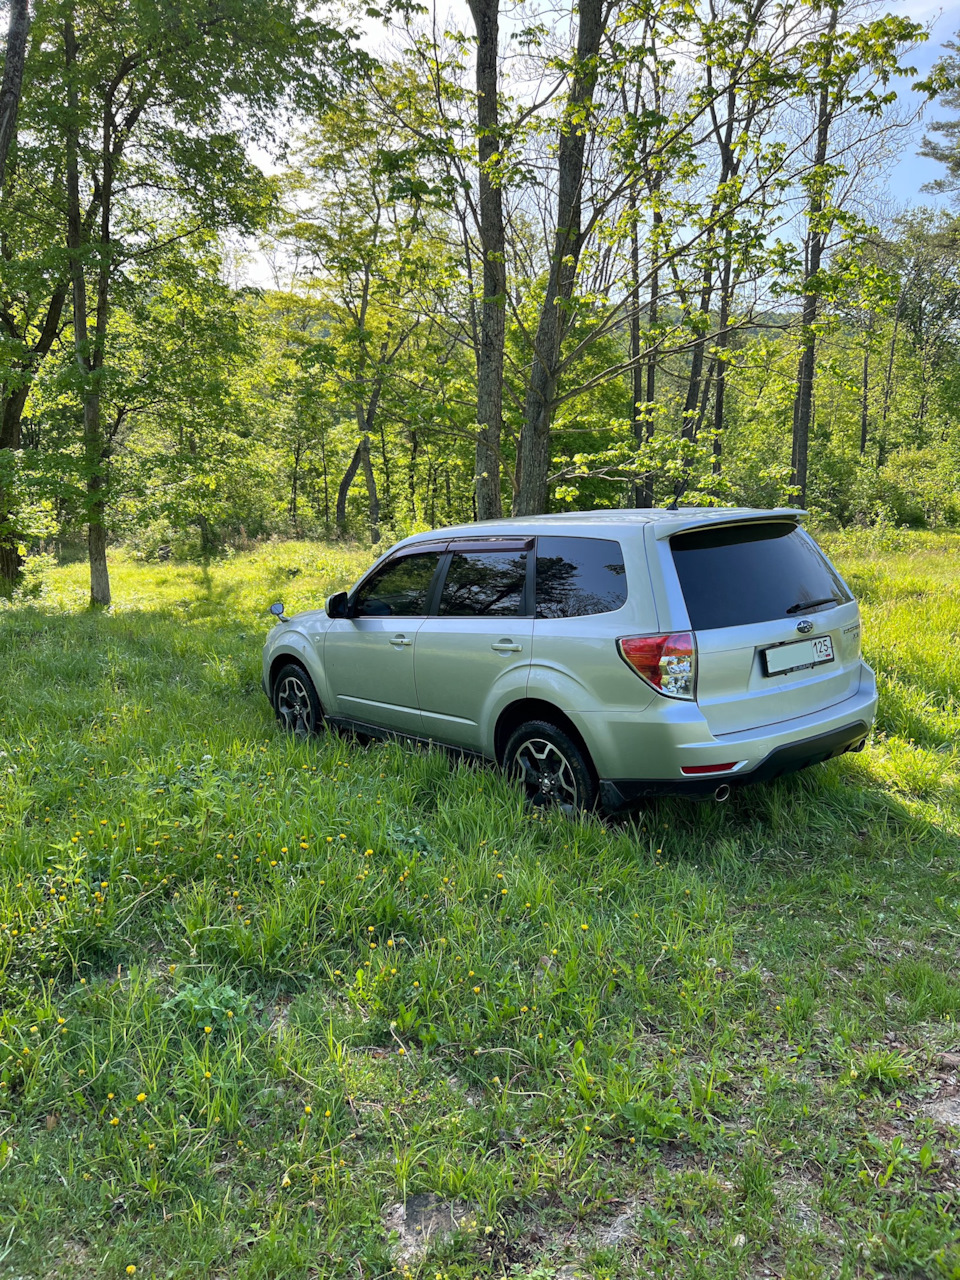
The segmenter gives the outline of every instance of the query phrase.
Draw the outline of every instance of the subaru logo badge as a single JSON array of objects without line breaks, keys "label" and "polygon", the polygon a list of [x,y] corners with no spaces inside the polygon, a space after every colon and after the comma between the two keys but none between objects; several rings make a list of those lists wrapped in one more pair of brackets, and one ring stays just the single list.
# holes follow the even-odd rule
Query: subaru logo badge
[{"label": "subaru logo badge", "polygon": [[812,631],[814,623],[808,619],[804,619],[797,623],[797,631],[802,634],[806,634]]}]

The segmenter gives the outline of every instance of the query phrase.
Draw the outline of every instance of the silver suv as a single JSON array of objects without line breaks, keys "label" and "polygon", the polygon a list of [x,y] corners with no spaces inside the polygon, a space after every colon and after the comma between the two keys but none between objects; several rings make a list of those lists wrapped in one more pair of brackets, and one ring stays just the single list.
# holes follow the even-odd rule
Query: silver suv
[{"label": "silver suv", "polygon": [[859,610],[850,590],[799,522],[799,510],[711,509],[588,512],[492,521],[414,535],[386,552],[352,590],[331,595],[324,609],[279,619],[263,649],[263,686],[285,728],[296,733],[314,732],[326,721],[368,733],[439,743],[495,761],[519,778],[533,804],[615,811],[657,794],[728,797],[731,786],[773,778],[861,747],[874,719],[877,698],[874,674],[861,659]]}]

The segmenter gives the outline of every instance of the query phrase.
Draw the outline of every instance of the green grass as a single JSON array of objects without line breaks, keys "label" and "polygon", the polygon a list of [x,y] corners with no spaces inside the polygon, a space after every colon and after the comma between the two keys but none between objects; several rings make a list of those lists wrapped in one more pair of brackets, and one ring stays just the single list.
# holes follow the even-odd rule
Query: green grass
[{"label": "green grass", "polygon": [[[0,1277],[44,1277],[260,1277],[475,1277],[921,1277],[960,1277],[957,1135],[923,1113],[942,1083],[939,1053],[959,1049],[960,829],[960,537],[833,537],[829,546],[863,601],[866,653],[881,678],[881,719],[866,751],[715,804],[652,803],[631,822],[567,821],[526,814],[517,790],[495,772],[390,744],[365,748],[333,736],[301,744],[281,738],[259,686],[259,654],[271,599],[302,608],[356,577],[364,554],[290,543],[202,568],[114,561],[114,610],[89,615],[82,566],[55,570],[42,600],[0,611]],[[393,1258],[381,1216],[390,1204],[425,1192],[470,1206],[476,1221],[405,1264]]]}]

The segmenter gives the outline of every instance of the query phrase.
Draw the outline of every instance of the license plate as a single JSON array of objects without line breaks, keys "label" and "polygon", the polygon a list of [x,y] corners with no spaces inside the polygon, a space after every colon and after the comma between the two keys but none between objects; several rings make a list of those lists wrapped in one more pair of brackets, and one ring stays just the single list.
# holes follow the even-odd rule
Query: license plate
[{"label": "license plate", "polygon": [[773,675],[833,662],[834,656],[832,637],[825,635],[769,648],[763,651],[767,675]]}]

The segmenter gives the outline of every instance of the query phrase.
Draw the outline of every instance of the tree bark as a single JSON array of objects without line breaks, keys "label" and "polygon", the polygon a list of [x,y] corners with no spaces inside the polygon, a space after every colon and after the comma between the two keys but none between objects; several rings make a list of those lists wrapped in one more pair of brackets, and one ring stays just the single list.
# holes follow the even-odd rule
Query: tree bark
[{"label": "tree bark", "polygon": [[375,475],[372,465],[370,440],[368,435],[364,435],[361,442],[361,455],[360,459],[364,474],[368,495],[369,522],[371,542],[375,545],[380,541],[379,518],[380,504]]},{"label": "tree bark", "polygon": [[[642,442],[638,435],[638,443],[649,443],[655,431],[654,408],[656,394],[657,356],[654,348],[649,354],[646,362],[643,395],[645,407]],[[648,327],[652,329],[659,323],[659,289],[660,273],[657,259],[655,255],[650,268],[648,311]],[[639,508],[646,509],[652,508],[654,503],[654,486],[653,475],[648,473],[636,490],[636,504]],[[653,241],[653,254],[657,255],[658,247],[657,230],[662,222],[662,214],[659,209],[655,209],[653,215],[654,236]],[[655,177],[654,190],[659,190],[661,179],[659,172]],[[636,269],[639,273],[639,246],[637,246],[637,258]]]},{"label": "tree bark", "polygon": [[602,0],[582,0],[579,6],[579,27],[575,64],[567,111],[561,126],[558,151],[557,224],[545,296],[538,322],[518,453],[519,484],[514,505],[515,515],[543,514],[548,505],[551,432],[562,340],[567,326],[565,305],[572,298],[582,245],[581,226],[583,176],[587,126],[584,116],[589,112],[597,77],[597,60],[605,19]]},{"label": "tree bark", "polygon": [[[868,437],[868,402],[869,380],[869,348],[865,347],[863,358],[861,396],[861,424],[859,453],[861,457],[865,456]],[[868,335],[866,341],[870,341]]]},{"label": "tree bark", "polygon": [[77,45],[72,16],[65,18],[64,29],[68,110],[65,131],[67,215],[67,247],[69,252],[72,287],[75,356],[81,378],[83,413],[83,451],[86,474],[88,539],[92,608],[109,606],[111,598],[106,552],[105,502],[106,478],[104,471],[106,444],[101,422],[100,379],[103,363],[103,346],[107,317],[109,264],[106,253],[110,235],[109,223],[113,173],[108,112],[104,117],[103,155],[104,171],[101,177],[100,202],[101,216],[95,328],[92,337],[89,328],[87,285],[82,257],[83,235],[79,188],[79,98],[77,86]]},{"label": "tree bark", "polygon": [[362,440],[358,444],[339,486],[338,491],[335,516],[337,536],[340,540],[346,537],[346,504],[349,491],[361,462],[363,445]]},{"label": "tree bark", "polygon": [[498,0],[468,0],[477,33],[476,87],[479,166],[479,230],[483,256],[483,293],[477,363],[477,418],[478,428],[475,464],[475,485],[479,520],[497,518],[502,514],[500,479],[500,444],[502,433],[502,409],[506,290],[505,238],[500,180],[494,170],[500,149],[498,89]]},{"label": "tree bark", "polygon": [[[7,33],[2,81],[0,85],[0,196],[6,193],[7,160],[15,138],[22,84],[26,45],[30,26],[29,0],[10,0],[10,13]],[[0,475],[0,581],[13,585],[17,582],[22,565],[15,528],[9,526],[14,516],[12,493],[6,492]],[[9,466],[11,480],[13,469],[13,453],[21,448],[20,423],[28,391],[28,383],[4,397],[0,422],[0,450],[10,450],[10,457],[3,460],[0,471]]]},{"label": "tree bark", "polygon": [[[827,235],[821,221],[824,208],[822,183],[828,152],[828,145],[832,114],[829,83],[824,82],[820,90],[817,119],[817,134],[812,187],[808,210],[809,230],[805,241],[806,254],[802,316],[802,345],[798,366],[797,389],[794,408],[792,451],[793,484],[798,490],[797,498],[801,508],[806,503],[809,439],[813,405],[813,393],[816,368],[816,341],[815,328],[819,301],[816,284],[812,284],[820,270]],[[838,4],[834,3],[830,10],[827,32],[831,38],[837,27]],[[832,60],[831,46],[827,44],[822,71],[827,72]]]},{"label": "tree bark", "polygon": [[416,468],[419,449],[419,436],[416,428],[412,428],[409,433],[410,449],[407,467],[407,480],[411,519],[416,523],[417,517]]},{"label": "tree bark", "polygon": [[714,361],[714,429],[712,473],[719,476],[722,469],[722,445],[724,425],[726,378],[726,362],[724,355],[729,345],[729,335],[728,330],[732,299],[732,269],[731,250],[728,236],[720,283],[720,310],[718,320],[718,331],[715,344],[719,351]]},{"label": "tree bark", "polygon": [[[632,219],[630,233],[630,287],[631,301],[630,324],[630,377],[631,397],[630,414],[632,431],[638,452],[646,439],[646,415],[641,408],[644,394],[645,370],[641,363],[639,240],[637,221],[637,198],[635,185],[631,185],[629,196]],[[643,500],[647,486],[646,482],[633,482],[633,505],[639,507],[651,505]]]},{"label": "tree bark", "polygon": [[26,46],[30,27],[29,0],[10,0],[9,6],[10,14],[6,43],[3,76],[0,85],[0,194],[5,194],[5,182],[8,157],[16,136],[18,114],[21,95]]}]

